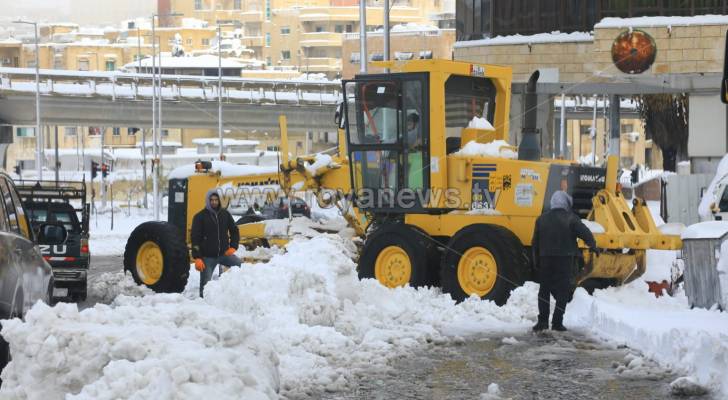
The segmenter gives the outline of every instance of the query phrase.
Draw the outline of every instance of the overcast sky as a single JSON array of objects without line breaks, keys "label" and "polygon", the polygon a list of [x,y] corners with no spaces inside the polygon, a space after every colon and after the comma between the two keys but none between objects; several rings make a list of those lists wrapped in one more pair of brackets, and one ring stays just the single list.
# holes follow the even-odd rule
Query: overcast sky
[{"label": "overcast sky", "polygon": [[117,26],[122,20],[143,16],[149,16],[156,8],[156,0],[0,0],[0,7],[3,17],[8,18],[24,17],[40,21],[53,22],[73,22],[85,25],[110,25]]}]

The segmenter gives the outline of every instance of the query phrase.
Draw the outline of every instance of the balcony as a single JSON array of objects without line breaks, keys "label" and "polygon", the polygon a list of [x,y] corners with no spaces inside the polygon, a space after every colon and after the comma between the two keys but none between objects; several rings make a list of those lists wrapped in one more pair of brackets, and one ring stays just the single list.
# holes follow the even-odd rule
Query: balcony
[{"label": "balcony", "polygon": [[[300,10],[299,18],[301,22],[332,21],[346,21],[355,22],[359,20],[359,7],[307,7]],[[418,9],[410,7],[392,7],[390,14],[390,20],[393,23],[398,23],[415,22],[421,19]],[[383,25],[383,11],[381,7],[367,7],[367,25]]]},{"label": "balcony", "polygon": [[332,57],[302,57],[300,66],[301,72],[337,72],[341,71],[341,59]]},{"label": "balcony", "polygon": [[247,47],[263,47],[264,45],[264,40],[263,36],[244,36],[240,38],[241,44]]},{"label": "balcony", "polygon": [[247,12],[242,12],[237,15],[237,20],[244,24],[249,23],[264,22],[264,16],[262,11],[245,11]]},{"label": "balcony", "polygon": [[342,43],[342,34],[333,32],[306,32],[301,35],[300,44],[301,47],[341,47]]}]

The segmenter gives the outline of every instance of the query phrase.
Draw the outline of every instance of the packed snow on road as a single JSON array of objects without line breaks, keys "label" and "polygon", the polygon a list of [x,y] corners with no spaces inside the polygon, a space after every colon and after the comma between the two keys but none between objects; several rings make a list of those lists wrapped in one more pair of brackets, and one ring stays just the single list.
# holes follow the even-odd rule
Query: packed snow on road
[{"label": "packed snow on road", "polygon": [[[372,280],[359,281],[356,271],[356,246],[348,229],[336,234],[298,235],[285,249],[266,249],[268,261],[229,269],[206,286],[204,299],[198,297],[198,274],[192,267],[188,284],[182,294],[157,294],[135,285],[129,275],[107,273],[89,288],[89,295],[103,302],[80,312],[75,304],[36,304],[23,320],[3,321],[2,334],[11,345],[12,361],[2,373],[1,398],[35,399],[196,398],[309,398],[322,391],[347,391],[372,370],[386,370],[389,363],[429,344],[446,343],[480,335],[501,336],[503,343],[518,344],[513,336],[527,334],[537,317],[537,284],[530,282],[514,291],[504,307],[472,298],[458,305],[439,289],[386,288]],[[716,310],[690,309],[684,293],[655,298],[642,278],[626,286],[596,291],[592,297],[579,288],[567,309],[565,324],[569,329],[616,345],[625,345],[685,377],[675,385],[694,384],[728,397],[728,314]],[[150,217],[140,211],[135,217],[119,218],[119,232],[93,237],[91,245],[107,254],[120,254],[132,225]],[[654,278],[669,273],[675,252],[650,252],[648,274]],[[496,396],[496,386],[483,396]],[[252,255],[240,249],[238,256]]]}]

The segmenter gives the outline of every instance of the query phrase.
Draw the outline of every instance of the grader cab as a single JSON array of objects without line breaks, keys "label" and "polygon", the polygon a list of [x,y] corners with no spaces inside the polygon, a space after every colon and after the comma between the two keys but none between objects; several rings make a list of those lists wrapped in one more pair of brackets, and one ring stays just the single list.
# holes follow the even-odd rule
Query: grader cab
[{"label": "grader cab", "polygon": [[[647,249],[680,249],[680,237],[660,234],[643,200],[634,199],[631,209],[617,187],[617,161],[612,157],[605,168],[585,166],[562,160],[542,159],[535,121],[535,94],[527,94],[523,137],[519,149],[508,145],[511,75],[510,68],[443,60],[376,63],[391,70],[385,74],[359,75],[343,82],[344,101],[336,119],[340,129],[339,152],[322,164],[315,156],[287,160],[285,120],[282,124],[282,164],[274,173],[238,176],[205,171],[170,185],[170,223],[154,222],[143,224],[131,234],[125,255],[125,266],[138,281],[160,291],[179,291],[189,272],[188,237],[191,214],[203,207],[186,199],[201,199],[208,188],[247,185],[265,182],[300,190],[329,191],[337,194],[327,202],[354,199],[354,211],[344,210],[344,215],[365,239],[358,263],[359,278],[374,278],[387,287],[438,285],[458,301],[474,295],[503,305],[512,289],[533,277],[530,249],[535,220],[547,209],[552,192],[565,189],[574,197],[574,211],[589,222],[602,253],[594,256],[584,248],[579,283],[622,284],[638,277],[645,271]],[[241,236],[250,241],[263,240],[266,233],[259,223],[240,225]],[[163,238],[163,230],[177,236],[171,241]],[[533,90],[537,79],[536,73],[528,85]],[[181,199],[185,203],[174,206],[173,199]]]}]

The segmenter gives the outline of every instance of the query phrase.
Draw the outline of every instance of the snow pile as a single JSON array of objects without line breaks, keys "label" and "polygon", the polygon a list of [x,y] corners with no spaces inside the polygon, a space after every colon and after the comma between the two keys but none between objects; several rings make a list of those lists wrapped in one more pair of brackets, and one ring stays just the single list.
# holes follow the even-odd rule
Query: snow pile
[{"label": "snow pile", "polygon": [[454,153],[455,155],[468,156],[495,157],[501,158],[516,159],[517,157],[517,153],[511,149],[510,143],[502,140],[496,140],[488,143],[480,143],[473,141],[469,142],[458,151]]},{"label": "snow pile", "polygon": [[492,383],[488,385],[488,390],[486,393],[482,393],[479,398],[479,400],[500,400],[502,397],[502,393],[498,384],[496,383]]},{"label": "snow pile", "polygon": [[430,342],[443,342],[467,335],[500,332],[510,334],[526,332],[537,314],[536,287],[532,282],[515,290],[506,306],[500,308],[491,302],[469,299],[458,305],[438,289],[386,288],[373,280],[359,281],[352,258],[356,250],[352,242],[334,234],[321,234],[312,239],[297,238],[288,244],[286,254],[274,254],[267,264],[245,264],[240,268],[233,268],[206,286],[204,299],[186,299],[198,290],[193,281],[182,295],[153,294],[142,297],[117,296],[113,306],[99,305],[78,313],[74,305],[61,305],[51,308],[41,304],[34,306],[25,322],[17,320],[2,325],[13,350],[13,360],[2,376],[4,381],[0,397],[60,398],[65,393],[81,393],[84,398],[150,397],[159,398],[277,398],[275,391],[288,398],[300,398],[322,390],[345,390],[374,368],[386,368],[387,362]]},{"label": "snow pile", "polygon": [[492,125],[486,118],[481,118],[476,116],[475,115],[471,121],[469,121],[468,128],[471,128],[487,130],[495,130],[495,129]]},{"label": "snow pile", "polygon": [[191,301],[179,295],[157,295],[141,298],[119,296],[116,308],[101,305],[79,312],[75,304],[60,304],[52,308],[40,302],[29,311],[24,322],[18,319],[3,321],[2,335],[10,342],[13,360],[3,371],[0,398],[63,399],[66,393],[77,394],[80,399],[148,398],[230,398],[263,399],[275,398],[278,388],[277,356],[255,332],[255,327],[228,312],[207,306],[202,300]]},{"label": "snow pile", "polygon": [[688,239],[718,239],[728,234],[728,221],[707,221],[694,224],[689,226],[683,230],[681,237],[683,240]]},{"label": "snow pile", "polygon": [[699,205],[698,212],[700,216],[703,220],[712,220],[713,216],[711,210],[711,204],[718,203],[723,193],[718,193],[718,191],[724,187],[725,181],[728,176],[728,154],[723,157],[718,166],[715,177],[713,179],[704,194]]},{"label": "snow pile", "polygon": [[323,173],[325,168],[327,168],[333,164],[332,158],[329,154],[317,153],[315,156],[315,161],[311,164],[306,164],[305,167],[306,171],[312,176],[317,176]]},{"label": "snow pile", "polygon": [[695,378],[691,377],[680,377],[673,381],[670,385],[671,393],[677,396],[701,396],[707,394],[708,390],[703,386],[698,383]]},{"label": "snow pile", "polygon": [[140,286],[135,283],[131,275],[121,272],[109,272],[101,274],[97,277],[90,279],[88,283],[88,297],[94,301],[100,303],[109,304],[121,294],[128,296],[134,296],[138,297],[153,294],[153,291],[144,286]]},{"label": "snow pile", "polygon": [[604,28],[618,28],[641,27],[658,27],[681,26],[704,25],[723,25],[728,24],[728,16],[724,15],[703,15],[699,16],[678,16],[660,17],[656,16],[652,17],[613,18],[615,17],[604,18],[594,26],[595,29]]},{"label": "snow pile", "polygon": [[728,313],[699,309],[690,309],[686,298],[682,292],[674,297],[665,296],[658,298],[648,292],[646,284],[641,279],[625,286],[595,291],[593,298],[582,289],[578,289],[565,314],[565,324],[570,328],[584,330],[604,339],[629,346],[664,366],[694,377],[699,384],[706,386],[724,395],[728,395],[728,376],[725,372],[728,368]]},{"label": "snow pile", "polygon": [[562,33],[558,31],[548,33],[542,33],[531,35],[521,35],[519,34],[507,36],[499,36],[492,38],[477,40],[456,42],[453,48],[460,48],[480,46],[497,45],[541,44],[548,43],[581,42],[593,42],[594,38],[592,34],[587,32],[582,32]]},{"label": "snow pile", "polygon": [[[210,171],[214,173],[220,173],[222,177],[246,176],[250,175],[269,174],[275,173],[279,170],[277,166],[237,165],[222,161],[212,161],[212,167]],[[168,176],[169,179],[184,179],[188,178],[196,173],[194,164],[189,164],[187,165],[181,166],[171,171]]]},{"label": "snow pile", "polygon": [[502,343],[504,344],[511,345],[515,345],[519,343],[520,343],[517,339],[511,336],[510,337],[506,337],[502,339]]}]

